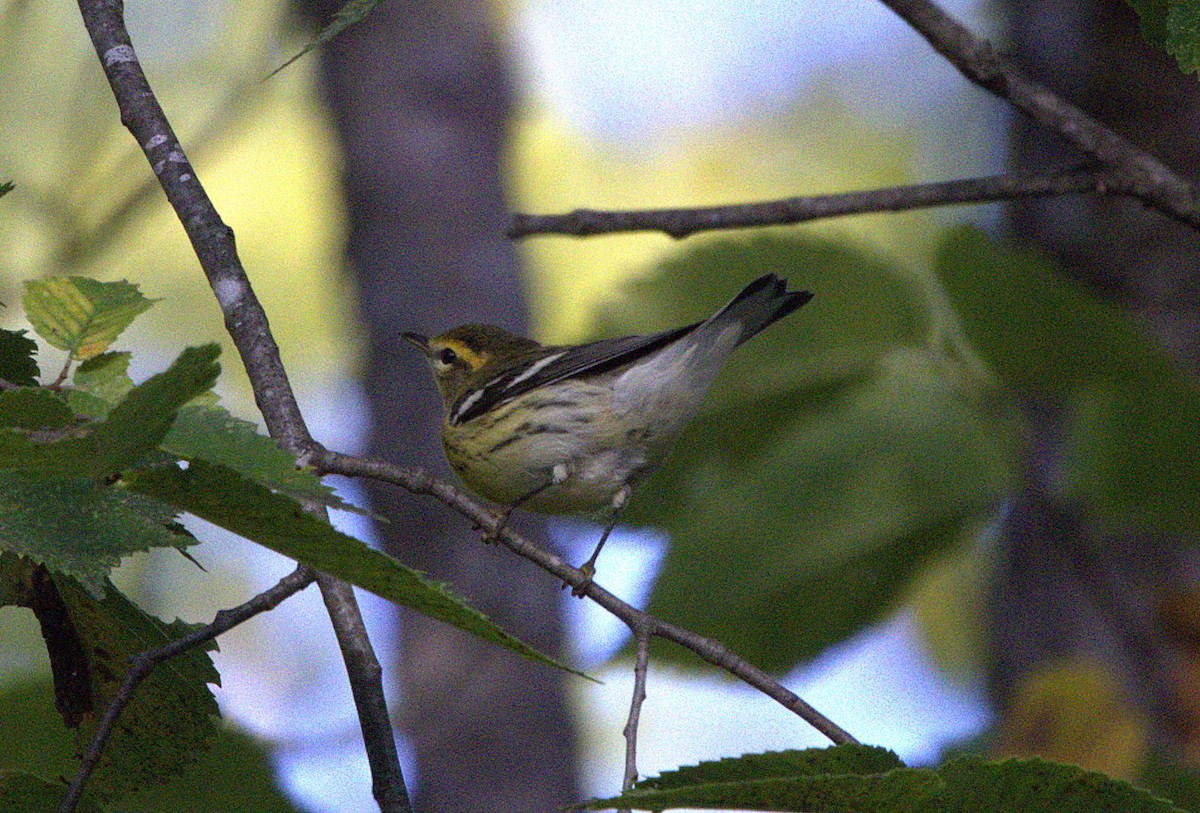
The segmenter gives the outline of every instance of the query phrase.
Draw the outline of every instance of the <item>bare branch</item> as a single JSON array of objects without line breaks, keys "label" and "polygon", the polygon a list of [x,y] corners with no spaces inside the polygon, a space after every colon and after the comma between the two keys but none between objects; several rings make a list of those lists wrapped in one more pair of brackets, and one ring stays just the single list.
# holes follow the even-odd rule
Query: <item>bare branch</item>
[{"label": "bare branch", "polygon": [[812,220],[856,214],[909,210],[942,206],[1072,194],[1134,194],[1133,185],[1128,181],[1127,174],[1087,167],[1057,174],[1030,176],[1004,175],[982,178],[918,184],[864,191],[787,198],[778,200],[710,207],[621,211],[603,211],[580,209],[561,215],[515,214],[507,234],[514,239],[542,233],[583,236],[634,231],[660,231],[678,239],[703,231],[796,224]]},{"label": "bare branch", "polygon": [[160,647],[143,652],[131,659],[131,666],[116,694],[106,709],[82,758],[81,764],[66,793],[59,809],[61,813],[72,813],[81,797],[87,782],[102,756],[104,747],[120,715],[132,699],[137,688],[158,664],[195,647],[208,642],[261,613],[273,609],[286,599],[310,585],[315,577],[314,573],[302,565],[275,585],[239,606],[218,612],[212,622]]},{"label": "bare branch", "polygon": [[1075,194],[1132,196],[1171,218],[1200,230],[1200,190],[1148,153],[1031,78],[999,54],[996,49],[927,0],[881,0],[907,22],[967,78],[1018,108],[1060,135],[1096,162],[1096,167],[1036,176],[1003,175],[985,178],[917,184],[884,189],[710,207],[617,211],[577,210],[561,215],[515,214],[507,233],[513,239],[539,234],[583,236],[638,231],[659,231],[679,239],[703,231],[795,224],[817,219],[858,214]]},{"label": "bare branch", "polygon": [[[223,222],[201,184],[145,76],[124,23],[122,0],[77,0],[83,20],[116,99],[122,122],[136,139],[187,234],[222,311],[227,329],[239,352],[269,433],[303,464],[314,444],[301,414],[263,310],[237,255],[233,230]],[[320,586],[342,651],[367,748],[376,799],[384,812],[410,810],[382,685],[381,670],[366,633],[351,588],[322,577]],[[324,516],[324,508],[313,505],[310,510]]]},{"label": "bare branch", "polygon": [[634,634],[637,647],[634,674],[635,679],[628,719],[623,732],[626,742],[626,752],[625,767],[622,790],[627,791],[632,788],[638,777],[636,761],[637,739],[641,708],[646,698],[646,687],[649,665],[649,649],[654,627],[646,625],[631,630]]},{"label": "bare branch", "polygon": [[346,666],[353,698],[358,712],[368,762],[371,767],[373,795],[382,811],[408,811],[410,807],[386,700],[382,692],[382,669],[374,653],[351,584],[320,573],[317,578]]},{"label": "bare branch", "polygon": [[1200,191],[1154,157],[1030,77],[1001,55],[989,41],[980,38],[929,0],[881,0],[884,4],[907,22],[966,77],[998,97],[1005,99],[1122,178],[1120,193],[1134,195],[1165,215],[1200,229]]},{"label": "bare branch", "polygon": [[[722,644],[638,610],[593,582],[584,572],[570,565],[556,554],[534,544],[506,526],[497,539],[506,547],[554,576],[592,600],[632,629],[649,628],[653,635],[677,643],[710,663],[723,669],[782,705],[803,719],[836,744],[857,743],[856,739],[769,675],[745,661]],[[368,477],[398,485],[411,493],[430,495],[457,511],[494,538],[500,521],[490,510],[450,484],[440,480],[423,469],[399,466],[377,458],[359,458],[322,449],[313,452],[312,463],[319,472]]]}]

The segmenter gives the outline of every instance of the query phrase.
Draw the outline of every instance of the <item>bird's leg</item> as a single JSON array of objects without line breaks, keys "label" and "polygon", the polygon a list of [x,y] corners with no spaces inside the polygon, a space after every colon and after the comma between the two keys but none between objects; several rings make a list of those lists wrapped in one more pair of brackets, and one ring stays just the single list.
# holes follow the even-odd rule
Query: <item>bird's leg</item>
[{"label": "bird's leg", "polygon": [[484,530],[483,541],[489,544],[497,541],[505,528],[513,511],[517,508],[533,499],[548,489],[565,481],[569,475],[569,470],[566,464],[559,463],[552,468],[549,479],[520,497],[497,513],[498,524],[493,531]]},{"label": "bird's leg", "polygon": [[602,548],[614,527],[621,512],[627,503],[631,493],[630,487],[626,485],[615,494],[612,501],[612,510],[608,521],[596,546],[588,560],[579,568],[584,574],[586,580],[581,584],[572,588],[572,596],[577,597],[582,597],[587,587],[592,583],[592,579],[595,573],[595,565]]}]

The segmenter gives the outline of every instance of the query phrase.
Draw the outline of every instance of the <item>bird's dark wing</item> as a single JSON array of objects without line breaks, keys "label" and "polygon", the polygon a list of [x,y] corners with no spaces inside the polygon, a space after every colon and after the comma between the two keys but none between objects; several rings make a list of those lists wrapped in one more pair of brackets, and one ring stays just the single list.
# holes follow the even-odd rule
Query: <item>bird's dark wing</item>
[{"label": "bird's dark wing", "polygon": [[452,425],[458,425],[535,389],[583,374],[599,374],[639,359],[667,345],[696,328],[701,322],[651,335],[636,335],[602,340],[574,347],[550,348],[551,352],[518,364],[489,380],[481,386],[467,391],[456,400],[451,409],[449,421]]}]

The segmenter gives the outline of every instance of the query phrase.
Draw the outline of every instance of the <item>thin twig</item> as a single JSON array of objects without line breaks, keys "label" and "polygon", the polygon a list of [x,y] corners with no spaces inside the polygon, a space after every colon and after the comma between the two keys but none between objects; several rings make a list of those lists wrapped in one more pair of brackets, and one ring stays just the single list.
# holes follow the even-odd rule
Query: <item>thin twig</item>
[{"label": "thin twig", "polygon": [[[233,231],[220,217],[201,184],[141,68],[124,22],[122,0],[77,0],[83,19],[116,99],[122,122],[136,139],[185,230],[221,308],[228,331],[240,355],[270,435],[303,464],[314,443],[301,414],[263,310],[237,255]],[[333,579],[322,579],[320,584],[341,649],[365,740],[376,798],[383,813],[409,811],[410,805],[396,751],[381,678],[382,672],[365,631],[351,588],[336,586]],[[313,512],[324,515],[324,508],[313,505]]]},{"label": "thin twig", "polygon": [[[653,635],[677,643],[712,664],[728,672],[782,705],[803,719],[836,744],[857,743],[855,738],[766,673],[750,664],[722,644],[646,613],[626,603],[594,582],[585,574],[551,551],[541,548],[506,526],[498,537],[501,543],[589,598],[632,629],[648,627]],[[311,462],[319,472],[368,477],[398,485],[412,493],[430,495],[452,508],[491,535],[495,534],[500,521],[490,510],[450,484],[438,479],[424,469],[399,466],[377,458],[360,458],[321,449],[314,451]]]},{"label": "thin twig", "polygon": [[1008,175],[909,185],[888,188],[709,207],[611,211],[580,209],[557,215],[514,214],[508,233],[512,239],[541,234],[584,236],[637,231],[658,231],[679,239],[703,231],[797,224],[812,220],[856,214],[901,211],[933,207],[1074,194],[1136,194],[1125,173],[1091,167],[1050,174],[1028,176]]},{"label": "thin twig", "polygon": [[81,764],[60,805],[60,813],[72,813],[81,797],[87,782],[102,756],[104,747],[120,715],[132,699],[136,689],[158,664],[195,647],[210,641],[259,614],[272,609],[313,582],[315,574],[305,566],[299,566],[275,585],[239,606],[218,612],[211,623],[173,640],[163,646],[143,652],[131,659],[131,666],[116,694],[105,710],[82,758]]},{"label": "thin twig", "polygon": [[647,697],[646,688],[649,665],[649,648],[653,633],[653,625],[646,625],[631,630],[634,634],[636,645],[636,656],[634,674],[634,685],[628,719],[623,731],[626,742],[625,768],[622,786],[623,792],[631,790],[638,777],[636,758],[638,730],[642,705]]},{"label": "thin twig", "polygon": [[73,359],[69,352],[64,365],[57,376],[54,381],[47,385],[47,389],[56,391],[60,389],[62,385],[68,377],[72,364]]}]

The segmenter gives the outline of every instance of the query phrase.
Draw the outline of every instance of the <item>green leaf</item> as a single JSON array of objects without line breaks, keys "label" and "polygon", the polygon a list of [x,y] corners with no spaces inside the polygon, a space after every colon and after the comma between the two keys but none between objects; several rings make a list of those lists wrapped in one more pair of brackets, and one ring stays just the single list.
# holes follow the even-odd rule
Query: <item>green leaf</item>
[{"label": "green leaf", "polygon": [[[38,777],[23,772],[11,771],[0,771],[0,809],[7,813],[57,813],[67,788],[60,782],[50,782]],[[85,797],[75,809],[79,813],[100,813],[100,809],[94,800]]]},{"label": "green leaf", "polygon": [[67,404],[74,414],[94,420],[101,420],[107,416],[113,405],[109,402],[82,390],[69,388],[64,390]]},{"label": "green leaf", "polygon": [[426,581],[420,573],[405,566],[389,556],[335,530],[332,526],[304,511],[297,501],[276,493],[229,468],[196,459],[184,470],[171,466],[135,472],[127,477],[128,488],[186,511],[313,568],[356,585],[397,604],[445,622],[539,662],[566,668],[510,635],[451,593],[447,586]]},{"label": "green leaf", "polygon": [[115,404],[128,395],[135,385],[127,373],[132,355],[128,352],[119,352],[109,351],[93,357],[85,361],[76,368],[72,377],[72,387],[101,399],[111,405]]},{"label": "green leaf", "polygon": [[[113,732],[90,785],[98,797],[115,799],[137,790],[165,782],[199,757],[216,733],[217,704],[207,683],[219,684],[219,677],[203,647],[196,647],[158,665],[141,684]],[[70,628],[80,641],[86,657],[88,687],[94,704],[77,731],[77,745],[82,750],[91,739],[99,720],[129,670],[130,658],[148,649],[160,647],[194,628],[179,621],[168,625],[145,614],[109,584],[106,597],[98,601],[67,576],[55,575],[53,580],[70,620]]]},{"label": "green leaf", "polygon": [[186,767],[182,776],[162,786],[148,788],[124,797],[121,802],[123,813],[161,813],[165,811],[186,811],[190,813],[224,813],[241,810],[257,813],[301,813],[275,781],[276,770],[272,760],[269,744],[238,730],[224,725],[209,750],[198,755],[197,764]]},{"label": "green leaf", "polygon": [[10,181],[0,183],[0,197],[2,197],[13,190],[15,187],[14,183]]},{"label": "green leaf", "polygon": [[909,769],[874,775],[829,775],[786,777],[708,784],[658,791],[635,788],[617,797],[592,803],[590,809],[626,808],[657,811],[678,808],[713,809],[724,810],[795,811],[799,813],[855,813],[860,810],[875,813],[908,813],[928,804],[940,785],[938,778],[929,769]]},{"label": "green leaf", "polygon": [[105,576],[127,554],[156,547],[185,548],[192,540],[171,531],[177,513],[171,507],[123,489],[103,486],[89,478],[48,478],[11,471],[0,471],[0,549],[22,555],[55,571],[74,576],[96,596],[102,594]]},{"label": "green leaf", "polygon": [[28,281],[23,301],[27,316],[37,333],[54,347],[69,351],[73,359],[87,359],[102,353],[136,317],[154,303],[139,292],[137,286],[125,281],[103,282],[84,277],[71,276]]},{"label": "green leaf", "polygon": [[[938,554],[959,542],[976,517],[992,512],[1013,487],[1012,431],[999,417],[982,413],[943,379],[936,362],[920,351],[896,351],[873,377],[820,390],[786,392],[700,417],[683,435],[663,468],[639,487],[626,511],[631,520],[668,528],[673,536],[648,609],[726,643],[761,668],[781,672],[892,611],[914,575]],[[682,657],[665,647],[663,657]]]},{"label": "green leaf", "polygon": [[34,358],[37,351],[37,344],[28,337],[25,330],[13,331],[0,328],[0,379],[19,386],[36,386],[38,376],[40,372]]},{"label": "green leaf", "polygon": [[298,500],[305,500],[340,509],[354,508],[341,500],[313,472],[297,469],[295,456],[281,449],[272,438],[259,434],[254,424],[234,417],[223,408],[204,406],[184,407],[161,445],[162,449],[180,458],[190,460],[201,459],[226,466],[255,481]]},{"label": "green leaf", "polygon": [[216,344],[186,349],[167,371],[154,376],[129,392],[125,399],[110,411],[106,419],[40,435],[14,430],[0,431],[0,469],[14,469],[51,476],[107,478],[136,463],[157,449],[175,419],[178,409],[185,403],[209,389],[219,373],[219,366],[214,362],[220,350]]},{"label": "green leaf", "polygon": [[934,799],[943,784],[932,770],[906,768],[891,751],[866,746],[848,745],[829,748],[746,755],[684,768],[639,782],[619,797],[589,803],[590,809],[621,808],[660,810],[682,808],[830,812],[869,811],[880,813],[920,810]]},{"label": "green leaf", "polygon": [[58,429],[75,423],[75,415],[65,401],[57,394],[49,390],[33,387],[23,387],[16,390],[0,391],[0,427],[30,430]]},{"label": "green leaf", "polygon": [[850,744],[831,747],[781,751],[742,755],[683,767],[637,783],[637,788],[660,790],[704,783],[829,774],[856,774],[860,775],[884,773],[905,766],[893,751],[875,746]]},{"label": "green leaf", "polygon": [[220,372],[216,360],[221,350],[215,343],[185,349],[168,370],[152,377],[129,392],[96,429],[95,439],[104,454],[106,472],[117,472],[135,463],[159,446],[172,426],[181,407],[213,386]]},{"label": "green leaf", "polygon": [[1067,420],[1066,453],[1057,487],[1065,498],[1086,501],[1094,510],[1122,521],[1165,530],[1195,533],[1200,529],[1200,471],[1194,463],[1200,456],[1200,389],[1176,370],[1165,354],[1148,342],[1121,311],[1099,300],[1078,285],[1064,280],[1049,262],[1031,252],[1003,246],[970,228],[951,231],[939,252],[938,265],[972,344],[1014,390],[1029,390],[1065,404]]},{"label": "green leaf", "polygon": [[[893,756],[873,754],[863,746],[837,746],[821,754],[819,750],[748,756],[683,769],[637,783],[634,788],[618,797],[588,803],[588,809],[625,808],[656,811],[677,808],[800,811],[811,813],[849,813],[856,810],[877,813],[978,813],[1181,813],[1173,805],[1125,782],[1072,766],[1052,763],[1037,759],[1014,759],[989,763],[974,757],[959,757],[934,770],[903,768]],[[787,761],[796,760],[796,769],[789,769]]]},{"label": "green leaf", "polygon": [[937,270],[953,300],[970,341],[998,371],[1007,384],[1051,396],[1064,396],[1084,386],[1117,381],[1142,382],[1158,387],[1172,387],[1180,378],[1164,355],[1155,349],[1119,309],[1095,298],[1078,285],[1067,280],[1046,258],[1032,251],[1000,244],[975,228],[963,227],[949,230],[936,257]]},{"label": "green leaf", "polygon": [[[159,813],[163,811],[194,813],[225,813],[242,810],[257,813],[295,813],[295,809],[276,784],[267,744],[227,724],[219,727],[210,748],[199,753],[196,762],[184,768],[182,775],[165,784],[135,791],[121,798],[118,808],[123,813]],[[73,733],[62,724],[54,710],[54,690],[48,679],[29,681],[9,681],[0,691],[0,720],[4,720],[8,731],[19,731],[23,735],[0,738],[0,765],[42,777],[72,777],[79,765]],[[6,812],[10,809],[0,803],[0,809]],[[58,782],[60,792],[66,788]]]},{"label": "green leaf", "polygon": [[80,477],[100,477],[95,444],[91,441],[92,425],[85,424],[75,428],[33,433],[12,428],[0,429],[0,470],[15,470],[47,476]]},{"label": "green leaf", "polygon": [[66,727],[60,714],[56,712],[54,688],[49,675],[40,674],[35,678],[24,680],[8,679],[0,690],[0,720],[5,721],[2,730],[6,733],[20,731],[22,736],[0,736],[0,769],[25,771],[47,778],[73,775],[78,768],[79,760],[75,748],[73,732]]},{"label": "green leaf", "polygon": [[330,22],[299,52],[287,60],[268,75],[268,79],[283,70],[315,48],[328,42],[347,28],[361,21],[379,4],[382,0],[347,0],[334,14]]},{"label": "green leaf", "polygon": [[1200,73],[1200,8],[1194,0],[1129,0],[1129,4],[1137,11],[1145,39],[1152,44],[1163,48],[1176,58],[1184,72]]},{"label": "green leaf", "polygon": [[1183,813],[1169,802],[1122,781],[1074,766],[1052,763],[1036,758],[1007,760],[989,763],[975,757],[960,757],[947,762],[937,770],[946,783],[939,809],[950,811],[986,811],[990,813]]},{"label": "green leaf", "polygon": [[1153,748],[1146,757],[1137,779],[1137,784],[1159,797],[1169,799],[1178,806],[1192,813],[1200,813],[1200,770],[1184,761],[1182,754],[1172,753],[1169,747],[1158,746]]}]

